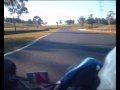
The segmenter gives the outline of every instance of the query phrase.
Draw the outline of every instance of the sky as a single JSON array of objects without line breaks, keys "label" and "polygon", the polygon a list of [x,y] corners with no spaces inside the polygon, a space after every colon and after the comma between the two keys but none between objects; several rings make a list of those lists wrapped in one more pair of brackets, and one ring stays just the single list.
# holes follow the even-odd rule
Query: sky
[{"label": "sky", "polygon": [[[113,11],[115,14],[116,12],[116,1],[114,0],[88,0],[82,1],[84,0],[74,1],[47,1],[31,0],[32,1],[28,0],[30,1],[26,2],[26,7],[28,8],[28,12],[30,13],[26,14],[22,14],[20,18],[20,19],[24,20],[33,19],[34,16],[39,16],[43,21],[47,21],[47,24],[50,25],[56,24],[56,22],[62,20],[63,24],[65,22],[63,21],[70,19],[74,19],[77,24],[77,20],[80,16],[84,16],[87,19],[90,14],[94,14],[93,15],[94,18],[99,17],[106,18],[107,15],[109,11]],[[10,12],[9,14],[8,10],[4,5],[4,17],[11,17]],[[116,13],[115,15],[114,17],[116,18]],[[100,7],[101,5],[101,9]]]}]

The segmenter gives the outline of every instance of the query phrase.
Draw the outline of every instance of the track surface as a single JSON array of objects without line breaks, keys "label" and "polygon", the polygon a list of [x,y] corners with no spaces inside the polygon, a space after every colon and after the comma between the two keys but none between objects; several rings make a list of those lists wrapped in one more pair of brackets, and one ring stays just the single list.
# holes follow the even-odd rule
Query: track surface
[{"label": "track surface", "polygon": [[50,76],[50,80],[55,82],[60,79],[60,78],[70,66],[81,62],[81,61],[87,57],[91,57],[104,61],[105,56],[116,44],[116,40],[115,36],[104,34],[89,33],[83,32],[74,32],[64,28],[65,29],[60,29],[59,31],[41,39],[39,41],[32,45],[22,50],[17,52],[10,55],[5,56],[5,58],[11,59],[16,65],[17,67],[17,73],[18,75],[26,77],[26,73],[44,71],[48,71]]}]

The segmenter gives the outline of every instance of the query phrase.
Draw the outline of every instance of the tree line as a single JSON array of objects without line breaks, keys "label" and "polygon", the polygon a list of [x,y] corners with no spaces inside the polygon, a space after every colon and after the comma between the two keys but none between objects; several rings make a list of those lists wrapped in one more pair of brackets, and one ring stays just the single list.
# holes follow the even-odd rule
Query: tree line
[{"label": "tree line", "polygon": [[28,21],[22,20],[19,18],[6,18],[8,17],[4,18],[4,22],[13,23],[14,20],[16,23],[24,23],[33,24],[33,21],[30,19],[26,20]]},{"label": "tree line", "polygon": [[[105,24],[103,25],[112,24],[116,24],[116,20],[114,17],[113,19],[114,13],[115,12],[109,11],[106,17],[107,18],[96,18],[98,17],[94,18],[93,19],[93,14],[90,14],[87,19],[83,16],[80,16],[77,21],[79,25],[80,23],[83,27],[85,23],[88,24],[92,24],[90,25],[97,24]],[[65,23],[68,24],[75,24],[75,20],[69,19],[70,20],[66,20]]]},{"label": "tree line", "polygon": [[[14,24],[15,32],[16,30],[16,23],[24,23],[35,24],[37,26],[43,24],[47,24],[47,22],[43,22],[43,20],[38,16],[34,16],[32,21],[30,18],[28,21],[21,20],[20,17],[23,13],[27,13],[25,14],[29,13],[27,7],[25,5],[27,1],[28,3],[28,0],[4,0],[4,7],[5,5],[8,9],[8,10],[13,18],[4,18],[5,23],[6,22],[10,22]],[[80,16],[77,21],[78,21],[78,23],[82,25],[83,27],[85,23],[93,25],[94,24],[116,24],[116,19],[115,19],[112,17],[116,14],[112,11],[109,11],[105,20],[105,18],[93,18],[93,14],[90,14],[87,19],[83,16]],[[71,19],[67,20],[64,22],[67,24],[75,24],[75,20]],[[56,21],[57,26],[58,24],[62,24],[62,20],[61,19],[59,23],[57,22]],[[14,15],[16,14],[18,18],[15,18]]]},{"label": "tree line", "polygon": [[[116,19],[110,16],[110,19],[108,14],[107,18],[96,18],[98,17],[94,18],[93,19],[93,15],[91,13],[87,19],[85,18],[83,17],[85,16],[80,16],[77,21],[79,25],[80,23],[83,27],[85,23],[88,24],[105,24],[103,25],[112,24],[116,24]],[[6,22],[13,23],[13,21],[17,23],[21,23],[32,24],[39,24],[39,25],[43,24],[47,24],[47,22],[43,22],[43,20],[38,16],[34,16],[32,21],[32,19],[29,19],[25,21],[26,20],[22,20],[19,18],[6,18],[8,17],[4,18],[5,23]],[[75,24],[75,20],[71,19],[70,19],[63,21],[67,24]],[[58,24],[62,24],[62,20],[61,19],[58,23],[57,21]]]},{"label": "tree line", "polygon": [[13,23],[13,22],[17,23],[30,24],[41,25],[42,24],[46,25],[47,23],[47,22],[42,20],[39,16],[34,16],[32,21],[32,19],[24,20],[19,19],[21,18],[7,18],[9,17],[4,18],[4,23]]}]

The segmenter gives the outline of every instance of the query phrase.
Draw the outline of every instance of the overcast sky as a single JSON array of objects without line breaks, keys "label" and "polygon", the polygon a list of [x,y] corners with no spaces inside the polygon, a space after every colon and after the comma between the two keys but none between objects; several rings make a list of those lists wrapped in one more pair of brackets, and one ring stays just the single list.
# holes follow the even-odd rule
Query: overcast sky
[{"label": "overcast sky", "polygon": [[[101,17],[106,18],[106,16],[108,12],[108,11],[112,11],[116,13],[116,1],[114,0],[106,0],[102,1],[94,0],[88,1],[90,0],[81,1],[83,0],[79,1],[39,1],[35,0],[37,1],[31,0],[33,1],[29,1],[26,3],[27,9],[28,7],[29,14],[22,14],[20,18],[23,20],[33,19],[34,16],[40,16],[43,21],[47,21],[49,25],[50,24],[56,24],[56,21],[60,21],[58,20],[62,19],[62,21],[69,19],[74,19],[76,23],[79,16],[83,16],[87,19],[90,14],[93,14],[94,19],[96,17]],[[4,9],[4,17],[11,17],[11,15],[9,13],[7,8],[5,6]],[[99,7],[102,6],[102,8]]]}]

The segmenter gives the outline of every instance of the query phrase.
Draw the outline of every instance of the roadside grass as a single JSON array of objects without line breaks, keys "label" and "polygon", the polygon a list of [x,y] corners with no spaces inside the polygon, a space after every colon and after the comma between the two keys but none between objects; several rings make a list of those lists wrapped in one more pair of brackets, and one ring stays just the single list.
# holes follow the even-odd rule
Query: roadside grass
[{"label": "roadside grass", "polygon": [[36,32],[24,33],[20,34],[22,33],[18,34],[16,34],[4,35],[4,53],[6,53],[13,50],[20,48],[28,44],[34,40],[42,36],[47,35],[48,35],[57,31],[57,29],[49,29],[48,31],[44,31],[40,32],[42,31],[38,32],[40,31]]},{"label": "roadside grass", "polygon": [[[57,25],[53,25],[39,26],[37,27],[33,24],[28,24],[16,23],[16,30],[37,30],[45,28],[59,28],[66,27],[74,28],[74,27],[78,28],[81,27],[81,24],[69,24],[71,25],[65,24],[61,24],[63,25],[58,24],[58,26],[58,27],[57,26]],[[14,31],[14,27],[12,23],[4,23],[4,31]],[[91,27],[91,25],[89,24],[84,24],[85,27]],[[93,27],[97,27],[101,25],[95,24],[94,23]]]},{"label": "roadside grass", "polygon": [[[78,29],[82,26],[80,24],[62,25],[58,25],[59,26],[57,27],[57,25],[44,26],[41,26],[37,27],[33,25],[23,24],[16,24],[17,26],[17,31],[18,31],[22,32],[21,31],[24,33],[18,33],[20,32],[15,33],[12,24],[5,24],[4,28],[4,32],[12,32],[12,34],[8,34],[4,35],[4,53],[6,53],[13,50],[20,48],[28,44],[39,37],[53,33],[57,31],[58,29],[58,28],[69,27],[70,27],[71,30],[79,32],[80,31],[76,29]],[[87,30],[87,32],[98,33],[109,34],[116,35],[116,25],[110,25],[112,26],[104,25],[93,25],[94,28],[92,29]],[[114,29],[114,31],[109,32],[104,30],[106,29]],[[90,25],[86,24],[85,23],[85,27],[90,27]],[[30,33],[25,33],[23,32],[27,31]],[[43,30],[45,29],[50,29],[48,30]],[[35,31],[37,32],[32,32]]]},{"label": "roadside grass", "polygon": [[85,32],[97,33],[104,34],[108,34],[116,36],[116,32],[114,31],[101,31],[93,30],[95,31],[88,30]]},{"label": "roadside grass", "polygon": [[4,53],[6,53],[13,50],[20,48],[28,44],[34,40],[42,36],[47,35],[53,33],[57,31],[57,25],[43,26],[39,26],[37,27],[33,24],[28,24],[16,23],[16,32],[14,31],[14,27],[12,23],[4,23]]},{"label": "roadside grass", "polygon": [[17,49],[24,46],[28,44],[31,40],[27,39],[14,39],[8,38],[4,38],[4,53],[6,53],[13,50]]},{"label": "roadside grass", "polygon": [[[39,30],[49,28],[47,27],[39,27],[41,28],[33,27],[24,27],[20,28],[16,28],[16,32],[18,30]],[[4,31],[14,31],[14,28],[4,28]]]},{"label": "roadside grass", "polygon": [[[16,31],[19,30],[39,30],[49,28],[48,26],[38,26],[38,27],[31,25],[33,26],[27,26],[23,25],[25,26],[16,26]],[[4,27],[4,31],[14,31],[14,27],[13,26],[11,27]]]},{"label": "roadside grass", "polygon": [[85,32],[97,33],[106,34],[110,34],[116,36],[116,25],[99,25],[101,26],[90,29],[82,30],[77,30],[81,28],[79,27],[72,27],[71,30],[73,31],[82,32],[80,31]]}]

